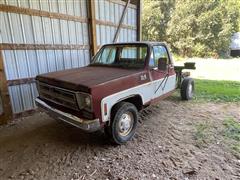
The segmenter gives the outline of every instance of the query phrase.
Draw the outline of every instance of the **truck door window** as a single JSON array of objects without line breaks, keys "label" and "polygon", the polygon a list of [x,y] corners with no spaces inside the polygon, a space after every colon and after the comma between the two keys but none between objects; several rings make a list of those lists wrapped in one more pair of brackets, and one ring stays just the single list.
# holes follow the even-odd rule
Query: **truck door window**
[{"label": "truck door window", "polygon": [[153,51],[152,55],[150,59],[149,66],[152,67],[157,67],[158,65],[158,59],[161,58],[165,58],[167,59],[167,63],[169,63],[169,59],[167,51],[165,47],[163,46],[153,46]]}]

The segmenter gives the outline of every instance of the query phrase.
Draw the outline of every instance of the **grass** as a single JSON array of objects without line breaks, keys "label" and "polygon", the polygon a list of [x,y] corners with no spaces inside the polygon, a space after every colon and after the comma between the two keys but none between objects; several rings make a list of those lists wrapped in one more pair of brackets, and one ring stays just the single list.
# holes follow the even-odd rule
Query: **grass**
[{"label": "grass", "polygon": [[233,150],[238,153],[240,153],[240,123],[233,119],[233,118],[229,118],[225,120],[224,120],[223,124],[225,128],[224,131],[224,135],[227,139],[231,141],[231,145],[230,145]]},{"label": "grass", "polygon": [[203,147],[211,141],[210,134],[210,130],[211,128],[209,123],[205,122],[206,123],[199,123],[195,125],[195,129],[194,138],[196,141],[196,146],[200,148]]},{"label": "grass", "polygon": [[227,81],[209,80],[205,80],[195,79],[195,99],[198,100],[216,101],[229,102],[239,102],[240,100],[240,82],[232,81]]}]

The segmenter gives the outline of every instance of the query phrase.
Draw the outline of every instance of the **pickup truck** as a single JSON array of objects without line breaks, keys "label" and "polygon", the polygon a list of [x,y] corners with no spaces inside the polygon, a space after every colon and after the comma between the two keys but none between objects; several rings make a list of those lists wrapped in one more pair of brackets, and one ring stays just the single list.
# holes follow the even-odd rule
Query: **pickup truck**
[{"label": "pickup truck", "polygon": [[36,77],[37,87],[40,96],[36,98],[36,105],[47,112],[53,118],[58,119],[89,132],[97,131],[102,129],[110,138],[115,144],[123,144],[130,140],[135,134],[138,122],[139,111],[144,108],[172,94],[176,89],[180,89],[180,93],[183,100],[191,100],[194,94],[194,83],[193,79],[189,78],[189,73],[183,73],[182,69],[195,69],[195,63],[185,63],[184,66],[174,66],[172,57],[166,44],[161,42],[134,42],[130,43],[117,43],[104,45],[96,54],[88,66],[79,68],[71,69],[39,75]]}]

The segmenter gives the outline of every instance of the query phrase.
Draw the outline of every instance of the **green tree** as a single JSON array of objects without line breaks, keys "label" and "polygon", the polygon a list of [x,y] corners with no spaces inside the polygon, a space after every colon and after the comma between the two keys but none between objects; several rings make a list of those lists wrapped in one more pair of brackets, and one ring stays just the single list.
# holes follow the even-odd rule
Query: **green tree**
[{"label": "green tree", "polygon": [[224,53],[228,51],[231,37],[232,33],[238,29],[238,21],[239,13],[235,6],[234,10],[232,7],[237,4],[232,1],[202,0],[193,1],[189,0],[179,0],[176,4],[176,9],[173,14],[171,20],[168,25],[168,29],[167,33],[170,38],[170,41],[175,51],[180,54],[186,56],[213,56]]},{"label": "green tree", "polygon": [[217,56],[226,53],[229,49],[230,42],[232,34],[240,30],[240,1],[232,0],[168,0],[144,0],[143,27],[143,40],[166,41],[170,44],[173,51],[178,54],[184,56]]},{"label": "green tree", "polygon": [[167,39],[166,32],[168,23],[171,18],[171,14],[174,8],[175,2],[175,0],[160,0],[162,1],[156,0],[144,0],[143,7],[143,16],[142,20],[143,24],[143,38],[144,40],[163,41],[167,41]]}]

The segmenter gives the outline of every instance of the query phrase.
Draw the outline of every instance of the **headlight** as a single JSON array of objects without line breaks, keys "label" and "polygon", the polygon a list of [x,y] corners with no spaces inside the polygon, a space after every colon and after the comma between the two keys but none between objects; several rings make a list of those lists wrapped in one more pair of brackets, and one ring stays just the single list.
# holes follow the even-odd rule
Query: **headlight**
[{"label": "headlight", "polygon": [[85,93],[79,93],[77,94],[77,98],[78,104],[80,109],[84,109],[90,111],[92,111],[92,99],[90,95]]},{"label": "headlight", "polygon": [[86,98],[85,96],[84,102],[85,100],[85,104],[87,107],[91,107],[91,99],[88,95]]}]

